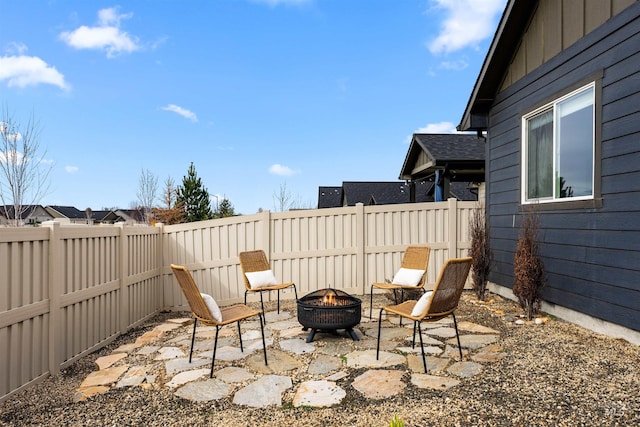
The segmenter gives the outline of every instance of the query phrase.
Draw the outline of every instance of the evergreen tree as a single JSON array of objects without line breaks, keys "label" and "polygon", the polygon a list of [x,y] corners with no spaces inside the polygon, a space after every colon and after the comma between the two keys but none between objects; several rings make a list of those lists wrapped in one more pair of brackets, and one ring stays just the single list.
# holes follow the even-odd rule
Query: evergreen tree
[{"label": "evergreen tree", "polygon": [[213,213],[210,206],[210,198],[207,190],[202,183],[201,179],[197,175],[193,161],[190,165],[187,175],[183,177],[182,185],[178,189],[177,202],[182,205],[185,213],[185,218],[186,222],[191,222],[205,220],[213,218]]},{"label": "evergreen tree", "polygon": [[223,198],[215,212],[215,218],[222,218],[236,216],[235,211],[233,206],[227,198],[225,198],[227,197]]}]

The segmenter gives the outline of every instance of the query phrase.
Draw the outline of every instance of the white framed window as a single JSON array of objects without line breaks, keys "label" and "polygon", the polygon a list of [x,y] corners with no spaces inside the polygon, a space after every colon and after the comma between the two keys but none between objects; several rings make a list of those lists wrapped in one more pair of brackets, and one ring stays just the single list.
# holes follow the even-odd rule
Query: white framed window
[{"label": "white framed window", "polygon": [[595,155],[595,83],[590,83],[543,106],[527,114],[522,117],[522,204],[582,200],[594,198]]}]

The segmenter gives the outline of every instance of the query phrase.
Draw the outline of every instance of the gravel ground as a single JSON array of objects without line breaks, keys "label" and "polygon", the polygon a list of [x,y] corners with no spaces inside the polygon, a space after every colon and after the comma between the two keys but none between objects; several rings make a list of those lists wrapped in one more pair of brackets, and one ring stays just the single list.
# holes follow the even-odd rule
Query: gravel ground
[{"label": "gravel ground", "polygon": [[[485,365],[481,374],[463,379],[459,385],[446,391],[435,391],[416,388],[409,383],[406,390],[394,398],[374,401],[366,399],[348,384],[361,372],[351,371],[349,377],[338,382],[348,393],[339,406],[331,408],[294,408],[289,401],[279,408],[256,409],[234,406],[229,399],[206,403],[196,403],[176,397],[170,390],[145,390],[141,388],[114,389],[87,401],[72,403],[75,390],[89,373],[95,370],[95,360],[123,344],[133,342],[135,338],[167,318],[178,317],[178,313],[162,313],[144,325],[129,332],[106,347],[81,359],[60,373],[0,403],[0,425],[13,426],[36,425],[67,425],[98,426],[115,425],[264,426],[296,425],[313,426],[387,426],[396,413],[409,426],[441,425],[446,426],[507,426],[536,425],[571,426],[640,425],[640,348],[625,341],[596,334],[571,324],[552,318],[542,325],[531,323],[519,326],[504,319],[506,315],[517,317],[521,312],[517,304],[490,294],[486,303],[479,302],[471,292],[465,292],[457,313],[458,319],[471,321],[501,331],[500,344],[507,355],[502,360]],[[295,302],[284,303],[283,310],[295,310]]]}]

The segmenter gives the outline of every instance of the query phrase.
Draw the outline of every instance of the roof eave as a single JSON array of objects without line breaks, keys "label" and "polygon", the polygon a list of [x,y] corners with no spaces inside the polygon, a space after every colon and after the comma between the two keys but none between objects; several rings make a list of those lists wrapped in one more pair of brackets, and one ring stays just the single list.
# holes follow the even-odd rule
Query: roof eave
[{"label": "roof eave", "polygon": [[509,0],[506,6],[486,57],[484,61],[462,117],[460,123],[457,127],[457,131],[483,131],[488,129],[488,113],[502,82],[505,72],[508,67],[515,49],[521,38],[522,33],[526,30],[527,24],[538,2],[530,0]]}]

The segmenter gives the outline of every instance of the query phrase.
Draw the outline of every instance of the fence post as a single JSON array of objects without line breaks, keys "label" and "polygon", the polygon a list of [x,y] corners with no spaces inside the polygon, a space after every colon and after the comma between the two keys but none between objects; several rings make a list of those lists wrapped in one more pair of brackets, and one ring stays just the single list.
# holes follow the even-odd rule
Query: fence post
[{"label": "fence post", "polygon": [[159,231],[158,239],[156,243],[156,268],[158,272],[159,279],[158,281],[160,289],[156,295],[156,304],[155,306],[156,310],[164,310],[167,306],[165,299],[165,292],[164,294],[165,287],[164,280],[165,282],[164,265],[164,248],[165,244],[164,223],[156,223],[155,226]]},{"label": "fence post", "polygon": [[356,283],[355,287],[359,287],[362,291],[362,295],[366,294],[365,275],[366,268],[365,263],[365,224],[364,203],[356,203]]},{"label": "fence post", "polygon": [[260,227],[259,231],[260,235],[260,239],[256,243],[256,249],[260,249],[264,250],[268,260],[271,261],[271,252],[272,244],[270,235],[271,221],[271,214],[269,210],[265,210],[261,212]]},{"label": "fence post", "polygon": [[49,248],[48,259],[49,269],[48,273],[49,311],[49,336],[48,361],[49,371],[51,375],[57,374],[63,361],[61,355],[61,334],[64,326],[61,320],[61,296],[63,292],[62,285],[63,281],[62,272],[63,265],[62,260],[62,256],[64,248],[60,236],[60,223],[53,221],[47,221],[42,224],[49,228]]},{"label": "fence post", "polygon": [[119,315],[120,321],[119,328],[121,333],[126,332],[130,324],[129,319],[129,304],[128,285],[127,280],[129,271],[128,264],[128,241],[125,231],[125,225],[122,223],[118,223],[120,243],[120,257],[119,261],[120,265],[120,306]]},{"label": "fence post", "polygon": [[448,228],[448,244],[449,246],[448,251],[449,253],[448,258],[458,258],[458,202],[456,198],[449,198],[448,201],[448,223],[449,221]]}]

